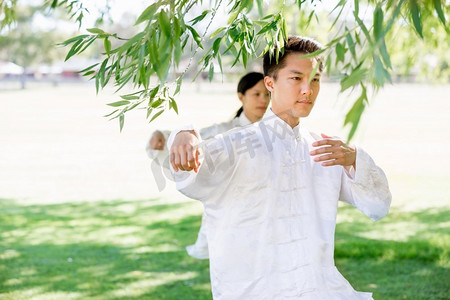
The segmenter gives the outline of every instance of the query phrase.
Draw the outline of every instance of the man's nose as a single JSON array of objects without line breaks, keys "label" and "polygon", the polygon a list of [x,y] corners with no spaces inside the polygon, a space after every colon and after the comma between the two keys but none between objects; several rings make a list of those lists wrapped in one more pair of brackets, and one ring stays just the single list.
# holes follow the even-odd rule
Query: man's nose
[{"label": "man's nose", "polygon": [[301,91],[302,95],[304,95],[308,96],[312,95],[312,91],[310,83],[309,84],[308,79],[305,78],[303,82],[301,87]]}]

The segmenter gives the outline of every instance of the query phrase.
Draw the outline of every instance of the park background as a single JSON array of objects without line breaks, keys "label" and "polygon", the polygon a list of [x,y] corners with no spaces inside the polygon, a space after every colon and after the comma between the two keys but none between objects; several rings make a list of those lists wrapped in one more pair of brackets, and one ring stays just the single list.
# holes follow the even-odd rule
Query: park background
[{"label": "park background", "polygon": [[[161,192],[157,187],[145,149],[149,136],[156,128],[171,129],[192,122],[201,127],[230,119],[240,106],[235,92],[237,80],[246,72],[239,68],[228,74],[215,76],[213,82],[186,79],[182,92],[177,98],[179,115],[169,111],[150,124],[145,120],[146,110],[135,110],[127,113],[123,130],[119,132],[119,122],[102,117],[112,110],[105,104],[117,101],[118,96],[109,86],[96,96],[94,84],[81,79],[49,80],[29,80],[24,90],[19,80],[5,78],[0,83],[0,299],[211,299],[207,261],[200,261],[188,256],[183,249],[195,240],[200,223],[202,210],[201,204],[176,192],[171,181]],[[450,183],[450,84],[434,83],[414,78],[410,80],[399,80],[385,87],[372,97],[353,142],[367,150],[388,177],[393,198],[391,212],[386,218],[374,223],[353,208],[345,205],[339,208],[335,255],[337,266],[356,289],[373,292],[375,299],[445,299],[449,298],[450,257]],[[338,94],[341,86],[331,78],[324,78],[314,111],[304,122],[311,131],[345,137],[349,129],[342,126],[351,93]],[[259,72],[257,61],[251,68]]]}]

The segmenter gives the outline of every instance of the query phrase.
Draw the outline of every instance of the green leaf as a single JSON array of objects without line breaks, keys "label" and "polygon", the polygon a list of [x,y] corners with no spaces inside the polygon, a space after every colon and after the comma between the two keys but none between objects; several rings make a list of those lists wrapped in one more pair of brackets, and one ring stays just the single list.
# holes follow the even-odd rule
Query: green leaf
[{"label": "green leaf", "polygon": [[153,121],[154,120],[164,112],[164,110],[161,110],[159,111],[154,115],[153,116],[149,122],[149,123]]},{"label": "green leaf", "polygon": [[193,25],[194,25],[201,21],[205,18],[207,14],[211,12],[210,10],[204,10],[201,15],[200,15],[189,21]]},{"label": "green leaf", "polygon": [[176,39],[175,41],[174,39],[174,60],[177,66],[178,66],[180,61],[181,61],[182,51],[181,43],[180,39]]},{"label": "green leaf", "polygon": [[89,71],[83,74],[83,76],[87,76],[86,77],[95,73],[95,72],[96,71],[92,70],[90,71]]},{"label": "green leaf", "polygon": [[359,4],[360,0],[354,0],[354,13],[357,17],[359,14]]},{"label": "green leaf", "polygon": [[201,38],[200,36],[194,28],[190,26],[186,25],[186,29],[187,27],[188,29],[191,33],[194,40],[198,46],[202,49],[203,49],[203,45],[201,43]]},{"label": "green leaf", "polygon": [[256,0],[258,9],[259,16],[262,17],[263,15],[263,0]]},{"label": "green leaf", "polygon": [[151,90],[149,95],[150,99],[153,99],[157,94],[160,88],[159,84],[158,86],[157,86]]},{"label": "green leaf", "polygon": [[386,66],[391,69],[392,69],[392,67],[389,54],[387,50],[384,38],[381,41],[380,48],[379,46],[380,53]]},{"label": "green leaf", "polygon": [[221,27],[219,28],[211,34],[210,39],[212,39],[226,29],[226,27]]},{"label": "green leaf", "polygon": [[349,49],[351,53],[353,58],[356,60],[356,56],[355,45],[351,35],[349,31],[346,35],[346,41]]},{"label": "green leaf", "polygon": [[136,42],[144,36],[145,32],[141,32],[137,34],[130,39],[119,48],[119,53],[125,52],[126,51]]},{"label": "green leaf", "polygon": [[286,20],[283,17],[282,24],[282,31],[283,37],[286,41],[288,38],[288,32]]},{"label": "green leaf", "polygon": [[170,97],[169,104],[172,109],[176,112],[177,115],[178,113],[178,109],[177,104],[174,98]]},{"label": "green leaf", "polygon": [[95,63],[97,64],[94,64],[78,72],[82,73],[88,71],[92,69],[98,65],[99,65],[99,63]]},{"label": "green leaf", "polygon": [[433,0],[434,6],[437,14],[439,18],[444,26],[446,25],[446,21],[444,13],[442,7],[442,1],[438,0]]},{"label": "green leaf", "polygon": [[148,119],[151,114],[153,110],[153,108],[149,107],[147,109],[146,119]]},{"label": "green leaf", "polygon": [[156,100],[151,102],[151,107],[154,108],[158,108],[164,101],[164,99],[163,98],[159,98]]},{"label": "green leaf", "polygon": [[113,107],[118,107],[120,106],[127,105],[131,102],[130,101],[124,100],[115,102],[111,103],[106,104]]},{"label": "green leaf", "polygon": [[168,55],[163,55],[162,59],[158,64],[154,66],[158,77],[161,82],[165,82],[167,78],[168,73],[170,68],[171,58],[171,56],[167,54]]},{"label": "green leaf", "polygon": [[167,37],[171,37],[171,26],[169,17],[165,11],[163,9],[159,14],[159,22],[162,29],[162,31],[166,36]]},{"label": "green leaf", "polygon": [[327,72],[327,76],[329,76],[331,71],[331,65],[332,61],[331,56],[328,56],[326,60],[326,64],[325,62]]},{"label": "green leaf", "polygon": [[80,35],[69,39],[57,45],[67,46],[67,45],[75,42],[81,39],[83,39],[87,37],[89,37],[89,35],[85,34],[84,35]]},{"label": "green leaf", "polygon": [[112,115],[118,111],[120,109],[117,109],[108,114],[103,116],[104,117],[108,117]]},{"label": "green leaf", "polygon": [[151,20],[153,17],[158,8],[157,3],[154,3],[146,8],[141,14],[138,18],[135,24],[136,25],[143,22],[147,20]]},{"label": "green leaf", "polygon": [[[362,20],[360,19],[358,15],[354,14],[355,19],[360,27],[366,38],[370,45],[373,45],[373,41],[372,40],[369,32],[366,26]],[[356,35],[354,36],[358,39],[358,43],[359,43],[359,39],[358,35]]]},{"label": "green leaf", "polygon": [[327,50],[327,48],[324,48],[322,49],[311,53],[305,54],[302,55],[302,58],[310,58],[318,56]]},{"label": "green leaf", "polygon": [[365,77],[367,73],[367,69],[363,68],[362,68],[360,64],[358,67],[354,69],[350,75],[343,78],[340,83],[341,85],[341,92],[342,92],[351,87],[361,82],[361,80]]},{"label": "green leaf", "polygon": [[96,28],[90,28],[86,30],[89,32],[95,34],[105,34],[105,33],[102,29]]},{"label": "green leaf", "polygon": [[108,56],[110,55],[111,47],[111,43],[108,38],[105,38],[104,41],[104,45],[105,51]]},{"label": "green leaf", "polygon": [[80,48],[78,47],[83,45],[83,39],[81,39],[76,42],[75,42],[69,51],[65,58],[65,62],[66,61],[76,54]]},{"label": "green leaf", "polygon": [[222,38],[220,37],[216,39],[213,44],[212,48],[215,54],[217,54],[219,51],[220,46]]},{"label": "green leaf", "polygon": [[120,97],[125,100],[135,100],[140,99],[140,96],[136,95],[135,94],[134,92],[133,94],[131,94],[121,95]]},{"label": "green leaf", "polygon": [[375,9],[374,14],[374,19],[373,23],[374,29],[373,27],[374,32],[374,36],[375,40],[379,40],[382,36],[383,26],[383,12],[380,4],[378,4]]},{"label": "green leaf", "polygon": [[378,86],[383,86],[385,81],[384,72],[384,68],[382,63],[379,57],[378,56],[374,56],[374,77],[375,81]]},{"label": "green leaf", "polygon": [[256,34],[258,35],[262,35],[264,33],[268,32],[270,30],[276,29],[277,27],[277,22],[275,21],[271,21],[273,22],[268,23]]},{"label": "green leaf", "polygon": [[413,22],[415,28],[420,37],[423,39],[422,26],[419,7],[417,1],[418,0],[410,0],[409,3],[411,14],[411,15]]},{"label": "green leaf", "polygon": [[[234,22],[237,17],[239,13],[239,11],[234,11],[236,12],[231,13],[228,19],[227,24],[230,24]],[[238,2],[237,0],[236,2]]]},{"label": "green leaf", "polygon": [[174,95],[177,95],[180,91],[182,83],[183,78],[181,77],[183,76],[181,76],[177,78],[176,83],[177,84],[176,89],[174,93]]},{"label": "green leaf", "polygon": [[337,43],[336,47],[336,51],[337,59],[336,63],[340,61],[344,62],[345,58],[345,54],[346,50],[341,43]]},{"label": "green leaf", "polygon": [[219,65],[221,73],[223,73],[223,70],[221,56],[219,52],[217,55],[217,58]]},{"label": "green leaf", "polygon": [[347,140],[350,141],[354,135],[355,133],[361,118],[363,112],[365,108],[365,103],[367,100],[367,94],[364,85],[360,85],[362,86],[362,91],[360,97],[357,99],[352,107],[345,117],[344,126],[348,124],[352,124]]},{"label": "green leaf", "polygon": [[124,124],[124,114],[121,114],[119,117],[120,132],[122,131]]},{"label": "green leaf", "polygon": [[212,81],[214,74],[214,64],[212,63],[210,63],[209,74],[208,78],[210,82]]}]

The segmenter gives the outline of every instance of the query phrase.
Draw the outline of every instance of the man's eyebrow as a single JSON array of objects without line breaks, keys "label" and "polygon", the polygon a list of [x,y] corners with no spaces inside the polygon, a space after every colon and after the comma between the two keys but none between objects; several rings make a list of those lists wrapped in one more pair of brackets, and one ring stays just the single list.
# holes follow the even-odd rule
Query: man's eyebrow
[{"label": "man's eyebrow", "polygon": [[[300,75],[303,75],[304,77],[305,74],[299,71],[295,70],[291,70],[288,72]],[[317,71],[315,75],[313,76],[320,76],[321,74],[321,73]]]}]

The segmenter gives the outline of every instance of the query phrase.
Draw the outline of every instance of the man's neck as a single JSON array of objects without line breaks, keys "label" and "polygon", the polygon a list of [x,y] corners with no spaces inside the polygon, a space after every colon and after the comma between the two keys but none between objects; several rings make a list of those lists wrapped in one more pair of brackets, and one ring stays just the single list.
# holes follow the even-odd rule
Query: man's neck
[{"label": "man's neck", "polygon": [[277,111],[272,109],[272,112],[276,115],[281,119],[287,123],[291,128],[293,128],[299,125],[300,121],[301,120],[297,117],[293,116],[292,115],[289,111],[277,112]]}]

